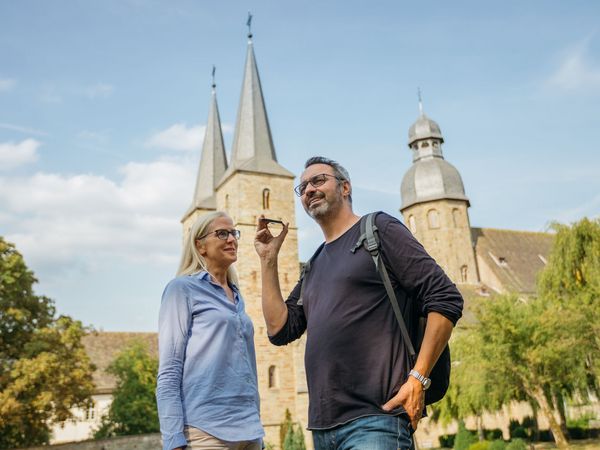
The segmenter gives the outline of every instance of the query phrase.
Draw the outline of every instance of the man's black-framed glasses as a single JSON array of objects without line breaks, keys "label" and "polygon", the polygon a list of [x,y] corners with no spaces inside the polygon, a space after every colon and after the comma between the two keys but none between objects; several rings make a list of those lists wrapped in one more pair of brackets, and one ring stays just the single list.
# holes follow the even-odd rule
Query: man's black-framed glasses
[{"label": "man's black-framed glasses", "polygon": [[228,238],[230,234],[238,241],[241,235],[241,231],[236,229],[232,230],[220,229],[217,230],[213,231],[206,234],[200,237],[196,238],[196,240],[200,240],[214,233],[218,239],[226,241]]},{"label": "man's black-framed glasses", "polygon": [[307,187],[309,183],[314,187],[319,187],[327,181],[327,177],[335,178],[339,181],[344,181],[344,179],[330,174],[323,173],[315,175],[308,179],[309,180],[304,181],[294,188],[296,195],[300,197],[304,194]]}]

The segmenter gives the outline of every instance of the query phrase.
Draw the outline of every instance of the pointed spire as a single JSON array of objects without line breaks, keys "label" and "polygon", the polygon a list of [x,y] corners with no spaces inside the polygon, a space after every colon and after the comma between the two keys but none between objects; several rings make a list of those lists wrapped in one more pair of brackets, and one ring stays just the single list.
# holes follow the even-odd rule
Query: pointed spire
[{"label": "pointed spire", "polygon": [[418,87],[418,100],[420,116],[423,116],[424,114],[423,108],[422,97],[420,87]]},{"label": "pointed spire", "polygon": [[[232,149],[231,163],[223,179],[227,178],[236,170],[280,175],[293,177],[294,175],[277,163],[277,159],[273,142],[256,61],[250,32],[249,31],[247,53],[244,74]],[[249,14],[248,27],[252,16]]]},{"label": "pointed spire", "polygon": [[221,179],[227,168],[227,162],[221,124],[216,95],[215,68],[213,65],[212,74],[211,105],[209,111],[201,157],[193,200],[191,206],[185,214],[182,220],[184,220],[197,209],[216,209],[215,189],[218,183]]}]

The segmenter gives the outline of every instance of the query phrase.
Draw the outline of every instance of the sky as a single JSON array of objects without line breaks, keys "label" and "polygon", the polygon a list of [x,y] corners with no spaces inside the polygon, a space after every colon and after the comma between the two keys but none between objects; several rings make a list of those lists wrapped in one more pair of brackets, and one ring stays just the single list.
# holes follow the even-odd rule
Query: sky
[{"label": "sky", "polygon": [[[600,154],[597,142],[600,125],[600,4],[596,1],[429,1],[417,2],[348,0],[309,2],[261,1],[142,0],[64,1],[0,0],[0,236],[15,244],[39,280],[35,292],[53,298],[60,314],[67,314],[96,329],[108,331],[156,331],[161,292],[176,270],[181,246],[181,217],[191,203],[210,99],[211,69],[216,66],[217,93],[226,146],[230,150],[240,93],[247,43],[246,16],[252,10],[254,46],[278,161],[297,175],[308,156],[323,155],[340,161],[351,173],[355,211],[360,214],[380,209],[400,218],[400,180],[413,162],[407,144],[408,129],[418,116],[417,89],[421,90],[425,113],[440,125],[445,141],[444,157],[460,171],[470,203],[471,226],[545,232],[552,221],[568,223],[587,217],[598,217],[600,209]],[[296,204],[300,259],[306,260],[322,239],[320,230]]]}]

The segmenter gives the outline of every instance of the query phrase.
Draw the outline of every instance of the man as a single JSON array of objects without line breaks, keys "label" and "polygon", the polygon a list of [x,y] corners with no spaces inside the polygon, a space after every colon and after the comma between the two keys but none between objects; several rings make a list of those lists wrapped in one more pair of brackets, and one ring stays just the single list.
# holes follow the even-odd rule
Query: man
[{"label": "man", "polygon": [[[424,390],[428,385],[428,375],[448,341],[454,325],[461,315],[463,302],[460,293],[442,270],[399,221],[386,214],[379,214],[376,219],[384,258],[395,292],[405,292],[410,304],[403,307],[419,307],[427,317],[427,325],[421,348],[414,366],[410,366],[408,353],[400,335],[399,326],[382,282],[369,253],[363,249],[351,252],[360,236],[360,218],[352,210],[351,183],[347,171],[336,162],[322,157],[313,157],[306,162],[300,185],[295,188],[305,210],[321,227],[325,241],[313,258],[300,301],[301,281],[297,285],[284,303],[278,280],[277,256],[287,233],[287,224],[280,236],[274,237],[269,231],[266,223],[260,221],[254,245],[261,261],[263,311],[270,340],[274,345],[284,345],[298,338],[307,330],[305,361],[309,395],[309,424],[316,450],[375,450],[408,449],[412,447],[412,435],[424,411]],[[416,325],[408,323],[410,329]]]}]

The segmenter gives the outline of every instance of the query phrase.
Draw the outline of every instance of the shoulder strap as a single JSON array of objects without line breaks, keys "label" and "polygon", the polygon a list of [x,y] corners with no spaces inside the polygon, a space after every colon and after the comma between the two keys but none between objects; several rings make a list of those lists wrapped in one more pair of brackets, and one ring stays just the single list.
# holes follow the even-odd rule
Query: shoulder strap
[{"label": "shoulder strap", "polygon": [[379,273],[384,285],[400,328],[401,333],[411,359],[415,358],[415,351],[403,317],[399,307],[396,295],[392,287],[388,272],[382,258],[382,254],[380,248],[380,241],[377,228],[374,222],[378,213],[374,212],[362,217],[360,225],[360,235],[359,240],[351,251],[354,252],[362,246],[369,252]]},{"label": "shoulder strap", "polygon": [[300,292],[300,296],[297,302],[297,305],[303,305],[303,297],[305,285],[307,278],[308,273],[310,272],[311,266],[313,261],[323,248],[326,242],[323,242],[317,249],[311,257],[305,264],[302,271],[300,279],[301,285]]}]

